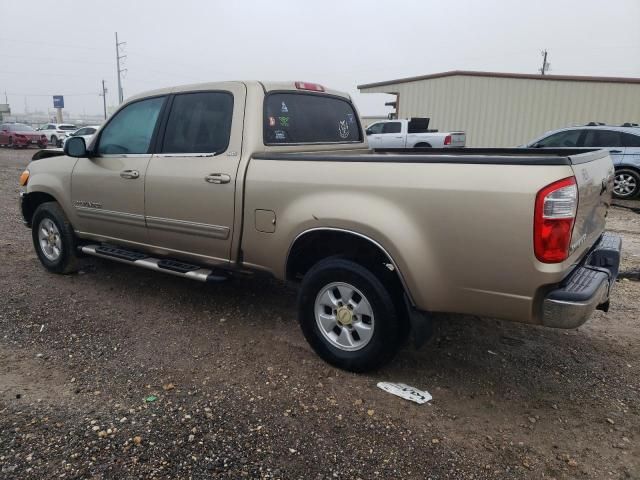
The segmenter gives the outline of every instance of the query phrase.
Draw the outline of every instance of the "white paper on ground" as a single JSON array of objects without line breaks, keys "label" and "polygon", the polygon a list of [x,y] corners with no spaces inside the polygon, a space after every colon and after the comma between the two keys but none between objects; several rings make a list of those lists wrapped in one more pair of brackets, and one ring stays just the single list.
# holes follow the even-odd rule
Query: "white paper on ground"
[{"label": "white paper on ground", "polygon": [[387,392],[408,400],[412,401],[418,404],[423,404],[431,400],[432,396],[426,391],[419,390],[415,388],[402,383],[380,382],[376,386]]}]

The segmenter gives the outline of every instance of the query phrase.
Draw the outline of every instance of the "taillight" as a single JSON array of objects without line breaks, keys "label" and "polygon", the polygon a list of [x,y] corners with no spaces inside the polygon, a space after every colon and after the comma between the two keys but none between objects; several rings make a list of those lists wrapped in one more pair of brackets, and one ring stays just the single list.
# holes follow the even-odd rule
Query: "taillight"
[{"label": "taillight", "polygon": [[452,139],[451,135],[447,135],[444,140],[444,145],[450,145],[452,141]]},{"label": "taillight", "polygon": [[19,182],[20,186],[26,186],[28,182],[30,173],[29,170],[24,170],[20,176]]},{"label": "taillight", "polygon": [[551,184],[545,187],[537,193],[535,204],[534,221],[534,249],[537,259],[546,263],[556,263],[564,261],[568,256],[573,227],[576,215],[578,202],[578,192],[575,177],[569,177]]},{"label": "taillight", "polygon": [[322,92],[326,91],[325,90],[325,88],[321,85],[315,83],[296,81],[295,85],[297,89],[313,91]]}]

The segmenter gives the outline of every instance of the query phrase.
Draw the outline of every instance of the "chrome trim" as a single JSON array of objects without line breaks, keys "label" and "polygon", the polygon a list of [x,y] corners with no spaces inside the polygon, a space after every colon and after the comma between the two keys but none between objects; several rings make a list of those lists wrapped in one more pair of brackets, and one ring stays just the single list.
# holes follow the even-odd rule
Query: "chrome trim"
[{"label": "chrome trim", "polygon": [[543,311],[542,324],[548,327],[570,329],[576,328],[585,323],[590,317],[597,306],[607,301],[609,297],[609,286],[607,282],[603,282],[593,296],[584,302],[573,302],[549,299],[545,299],[543,303]]},{"label": "chrome trim", "polygon": [[173,271],[159,266],[160,259],[149,257],[143,259],[132,261],[102,254],[95,250],[100,246],[96,245],[87,245],[81,247],[81,251],[86,254],[111,260],[121,263],[132,265],[151,270],[167,273],[173,275],[203,282],[207,282],[209,275],[213,274],[213,271],[208,269],[202,268],[184,273]]},{"label": "chrome trim", "polygon": [[188,221],[172,219],[150,216],[146,216],[146,223],[148,228],[152,228],[180,233],[199,235],[224,240],[228,239],[230,232],[230,227],[221,226]]},{"label": "chrome trim", "polygon": [[177,157],[192,158],[196,158],[213,157],[222,154],[220,153],[212,152],[210,153],[157,153],[152,156],[155,158],[172,158]]},{"label": "chrome trim", "polygon": [[144,215],[121,212],[95,208],[75,206],[75,209],[79,217],[80,217],[103,221],[112,221],[112,222],[145,227],[145,219]]},{"label": "chrome trim", "polygon": [[286,276],[290,254],[293,246],[301,237],[308,233],[316,231],[336,231],[355,235],[370,242],[378,248],[385,254],[397,273],[399,277],[404,290],[412,306],[416,305],[406,282],[397,264],[393,258],[383,246],[375,240],[363,234],[353,231],[345,229],[332,227],[316,227],[304,231],[297,235],[289,246],[287,253],[284,272]]}]

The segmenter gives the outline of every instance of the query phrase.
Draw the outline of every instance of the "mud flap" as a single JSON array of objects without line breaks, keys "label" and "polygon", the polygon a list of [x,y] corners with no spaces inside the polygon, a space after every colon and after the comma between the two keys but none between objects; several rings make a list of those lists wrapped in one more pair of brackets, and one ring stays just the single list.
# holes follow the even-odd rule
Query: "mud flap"
[{"label": "mud flap", "polygon": [[427,312],[419,311],[412,306],[406,294],[403,295],[403,296],[407,312],[409,316],[411,331],[410,336],[411,334],[412,341],[414,348],[420,348],[433,334],[433,321],[431,315]]}]

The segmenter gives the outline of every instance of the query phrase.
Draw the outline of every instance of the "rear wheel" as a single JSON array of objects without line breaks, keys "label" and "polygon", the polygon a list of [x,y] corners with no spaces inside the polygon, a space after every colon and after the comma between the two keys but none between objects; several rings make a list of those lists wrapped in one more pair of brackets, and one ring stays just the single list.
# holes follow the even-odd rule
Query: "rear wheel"
[{"label": "rear wheel", "polygon": [[43,266],[51,272],[65,274],[77,271],[76,239],[72,227],[63,211],[56,202],[47,202],[39,205],[33,216],[32,223],[32,238],[36,252]]},{"label": "rear wheel", "polygon": [[428,143],[424,142],[420,143],[419,143],[415,145],[414,144],[414,148],[430,148],[433,146]]},{"label": "rear wheel", "polygon": [[615,175],[614,188],[613,192],[615,197],[621,199],[630,199],[636,197],[640,191],[640,175],[635,171],[630,169],[623,168],[616,170]]},{"label": "rear wheel", "polygon": [[339,368],[355,372],[363,372],[381,367],[393,358],[401,346],[406,328],[403,328],[392,294],[387,290],[378,277],[365,267],[350,260],[334,257],[319,261],[305,276],[301,287],[298,304],[300,324],[304,335],[316,353],[327,362]]}]

